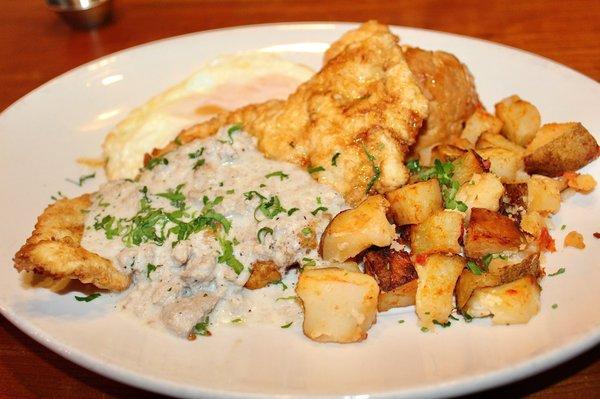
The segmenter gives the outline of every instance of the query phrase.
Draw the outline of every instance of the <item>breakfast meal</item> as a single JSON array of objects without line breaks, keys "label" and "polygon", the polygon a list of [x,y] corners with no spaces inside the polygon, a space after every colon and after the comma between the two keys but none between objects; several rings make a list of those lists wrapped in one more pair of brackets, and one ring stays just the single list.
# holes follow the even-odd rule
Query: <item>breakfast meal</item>
[{"label": "breakfast meal", "polygon": [[[189,78],[129,113],[107,136],[103,145],[107,181],[98,191],[73,198],[59,198],[39,216],[34,231],[14,257],[15,269],[57,279],[79,280],[99,291],[76,300],[88,302],[109,291],[118,297],[118,309],[152,325],[188,339],[214,334],[227,325],[269,324],[282,329],[301,324],[305,336],[317,342],[351,343],[364,340],[380,312],[413,305],[422,332],[430,332],[460,319],[490,318],[493,325],[525,324],[540,311],[541,279],[546,275],[544,253],[556,251],[551,216],[558,212],[567,192],[587,194],[597,186],[593,176],[577,172],[598,157],[600,149],[594,136],[579,122],[544,123],[536,106],[516,95],[500,100],[491,113],[481,105],[470,70],[452,54],[402,45],[387,26],[371,20],[331,44],[317,73],[267,52],[250,52],[222,57],[206,64]],[[585,237],[573,229],[566,237],[563,245],[584,250]]]}]

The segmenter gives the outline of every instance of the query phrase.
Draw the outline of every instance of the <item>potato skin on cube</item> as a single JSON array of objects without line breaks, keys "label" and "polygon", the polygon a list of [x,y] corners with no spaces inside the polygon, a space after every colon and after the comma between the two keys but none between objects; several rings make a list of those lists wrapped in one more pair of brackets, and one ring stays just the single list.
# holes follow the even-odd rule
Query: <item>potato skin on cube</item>
[{"label": "potato skin on cube", "polygon": [[319,252],[323,259],[328,261],[343,262],[373,245],[383,247],[391,244],[396,235],[394,226],[388,222],[386,215],[390,203],[381,195],[369,197],[355,208],[341,212],[329,223],[321,238]]},{"label": "potato skin on cube", "polygon": [[527,276],[509,283],[494,287],[479,288],[475,290],[463,310],[466,313],[473,317],[482,317],[493,315],[492,324],[496,325],[503,324],[521,324],[526,323],[535,315],[539,312],[540,306],[540,295],[541,289],[535,277],[531,276]]},{"label": "potato skin on cube", "polygon": [[513,95],[503,100],[495,105],[496,116],[503,122],[502,133],[513,142],[523,146],[528,144],[534,137],[541,124],[541,117],[539,112],[534,105],[521,99],[517,96]]},{"label": "potato skin on cube", "polygon": [[581,123],[550,123],[541,127],[533,140],[527,148],[524,160],[526,171],[531,174],[539,174],[552,177],[560,176],[567,172],[572,172],[581,168],[598,157],[600,149],[595,139]]},{"label": "potato skin on cube", "polygon": [[427,181],[411,184],[386,193],[386,197],[390,204],[394,222],[399,226],[410,224],[419,224],[433,213],[442,209],[442,197],[440,187],[437,179],[431,179]]},{"label": "potato skin on cube", "polygon": [[351,343],[363,340],[367,337],[367,332],[376,319],[379,288],[376,281],[371,276],[361,273],[349,272],[338,268],[309,269],[301,273],[296,288],[296,292],[302,304],[304,311],[303,331],[306,336],[313,340],[320,342]]},{"label": "potato skin on cube", "polygon": [[465,263],[465,259],[458,255],[450,255],[434,254],[426,257],[422,264],[415,260],[415,266],[418,276],[418,284],[415,303],[416,307],[416,312],[423,327],[432,328],[434,320],[442,324],[446,322],[453,308],[453,294],[457,280],[463,270]]},{"label": "potato skin on cube", "polygon": [[374,277],[378,284],[380,289],[378,301],[378,309],[380,312],[388,310],[395,307],[409,306],[414,304],[417,284],[417,274],[412,262],[409,254],[404,251],[399,251],[389,248],[383,248],[381,249],[369,250],[364,257],[365,273]]},{"label": "potato skin on cube", "polygon": [[457,254],[461,252],[461,248],[458,241],[462,235],[463,229],[463,217],[461,213],[446,210],[442,210],[433,214],[420,224],[411,226],[411,231],[410,238],[412,253],[417,254],[444,253],[453,253]]},{"label": "potato skin on cube", "polygon": [[508,217],[486,209],[478,208],[471,209],[471,216],[470,221],[467,227],[464,242],[466,256],[472,258],[480,258],[488,254],[506,251],[514,251],[518,250],[522,242],[522,235],[516,223]]}]

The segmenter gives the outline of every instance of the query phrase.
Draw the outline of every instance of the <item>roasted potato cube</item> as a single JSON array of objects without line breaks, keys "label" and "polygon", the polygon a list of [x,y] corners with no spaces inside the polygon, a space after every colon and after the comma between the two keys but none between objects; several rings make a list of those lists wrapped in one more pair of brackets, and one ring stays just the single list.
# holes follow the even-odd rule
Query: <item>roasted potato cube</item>
[{"label": "roasted potato cube", "polygon": [[459,310],[462,310],[470,298],[475,289],[485,287],[492,287],[501,284],[499,276],[491,273],[484,273],[477,275],[464,268],[461,274],[456,285],[455,291],[456,299],[456,305]]},{"label": "roasted potato cube", "polygon": [[465,203],[469,209],[474,208],[482,208],[497,211],[500,206],[500,200],[504,192],[504,187],[498,178],[494,174],[488,173],[482,174],[475,174],[470,181],[461,186],[456,195],[456,199]]},{"label": "roasted potato cube", "polygon": [[276,264],[272,261],[257,261],[253,263],[250,276],[246,283],[245,283],[244,287],[252,290],[262,288],[266,286],[270,283],[275,282],[281,279],[281,275]]},{"label": "roasted potato cube", "polygon": [[474,291],[463,310],[463,312],[468,314],[473,317],[485,317],[493,314],[492,323],[496,325],[501,324],[519,324],[526,323],[535,315],[539,312],[540,304],[540,295],[541,289],[537,282],[536,278],[532,276],[527,276],[515,281],[495,287],[479,288]]},{"label": "roasted potato cube", "polygon": [[461,252],[461,248],[457,240],[462,236],[463,226],[462,227],[463,217],[461,213],[445,210],[434,213],[419,225],[412,226],[410,235],[411,247],[413,254],[448,253],[453,253],[457,254]]},{"label": "roasted potato cube", "polygon": [[478,154],[473,151],[468,151],[460,157],[453,161],[454,168],[454,172],[452,178],[457,181],[462,185],[470,180],[476,174],[481,174],[486,172],[481,158]]},{"label": "roasted potato cube", "polygon": [[349,272],[338,268],[309,269],[301,273],[296,288],[296,292],[302,304],[304,311],[303,331],[306,336],[316,341],[323,342],[349,343],[364,340],[367,336],[367,332],[376,319],[379,288],[376,281],[370,276],[362,273]]},{"label": "roasted potato cube", "polygon": [[541,213],[556,213],[560,208],[561,199],[560,194],[560,183],[550,178],[539,175],[532,175],[527,184],[528,198],[527,207],[528,211],[533,211]]},{"label": "roasted potato cube", "polygon": [[550,123],[541,127],[533,140],[527,147],[524,162],[526,171],[531,174],[535,173],[553,177],[577,170],[586,165],[597,157],[599,153],[599,148],[595,139],[585,128],[581,123]]},{"label": "roasted potato cube", "polygon": [[525,212],[527,204],[527,183],[515,183],[513,184],[504,184],[505,191],[500,202],[500,213],[505,215],[518,222],[521,222],[522,214]]},{"label": "roasted potato cube", "polygon": [[437,179],[430,180],[416,183],[405,186],[385,194],[391,206],[391,211],[395,223],[399,226],[410,224],[417,224],[422,222],[428,217],[435,212],[443,209],[441,191]]},{"label": "roasted potato cube", "polygon": [[531,142],[540,126],[541,120],[540,114],[536,107],[530,103],[521,99],[514,95],[503,100],[499,103],[495,105],[496,116],[503,122],[503,126],[501,132],[514,143],[524,146]]},{"label": "roasted potato cube", "polygon": [[380,312],[388,310],[392,308],[413,305],[415,300],[417,274],[408,253],[404,251],[397,251],[390,248],[383,248],[381,249],[369,250],[364,256],[365,273],[374,277],[378,284],[380,289],[378,304],[378,309]]},{"label": "roasted potato cube", "polygon": [[323,259],[330,261],[343,262],[373,245],[382,247],[390,245],[396,235],[394,226],[387,221],[386,214],[390,203],[381,195],[369,197],[354,209],[341,212],[329,223],[321,238],[319,251]]},{"label": "roasted potato cube", "polygon": [[480,258],[488,254],[506,251],[514,251],[518,250],[522,242],[521,232],[515,222],[506,216],[500,214],[486,209],[478,208],[471,209],[471,218],[466,230],[464,243],[466,256],[473,258]]},{"label": "roasted potato cube", "polygon": [[545,227],[546,229],[546,218],[538,212],[534,211],[527,211],[522,214],[520,226],[523,231],[531,235],[536,238],[538,238]]},{"label": "roasted potato cube", "polygon": [[466,151],[463,149],[453,145],[447,144],[440,144],[433,147],[431,155],[433,160],[438,159],[443,162],[452,161],[462,156]]},{"label": "roasted potato cube", "polygon": [[480,138],[477,143],[476,147],[478,150],[482,149],[493,148],[501,148],[513,152],[521,157],[525,155],[525,148],[522,147],[514,143],[503,136],[499,134],[484,133]]},{"label": "roasted potato cube", "polygon": [[484,159],[490,161],[490,171],[500,178],[502,182],[513,182],[516,180],[518,171],[525,169],[522,157],[518,154],[512,151],[502,148],[487,148],[478,150],[478,154]]},{"label": "roasted potato cube", "polygon": [[415,262],[415,266],[418,276],[418,283],[415,302],[417,314],[423,327],[431,328],[434,320],[442,324],[446,322],[453,308],[453,293],[457,280],[461,273],[465,265],[465,261],[463,257],[456,255],[448,255],[435,254],[427,256],[423,264]]},{"label": "roasted potato cube", "polygon": [[497,134],[500,133],[502,126],[502,121],[481,108],[478,108],[467,121],[460,137],[467,140],[472,144],[476,144],[480,136],[485,133]]}]

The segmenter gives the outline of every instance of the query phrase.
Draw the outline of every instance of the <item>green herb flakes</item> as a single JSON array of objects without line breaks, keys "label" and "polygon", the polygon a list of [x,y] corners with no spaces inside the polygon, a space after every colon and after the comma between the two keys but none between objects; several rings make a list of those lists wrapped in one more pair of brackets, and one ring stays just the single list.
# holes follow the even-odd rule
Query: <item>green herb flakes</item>
[{"label": "green herb flakes", "polygon": [[333,166],[337,166],[337,161],[338,157],[342,154],[340,152],[336,152],[333,156],[331,160],[331,165]]},{"label": "green herb flakes", "polygon": [[320,172],[325,171],[325,168],[321,166],[314,166],[316,167],[311,167],[307,170],[309,174],[312,174]]},{"label": "green herb flakes", "polygon": [[223,263],[227,265],[232,268],[237,275],[238,275],[243,271],[244,267],[242,263],[234,256],[233,251],[233,242],[221,237],[219,239],[219,243],[221,246],[222,252],[217,259],[218,263]]},{"label": "green herb flakes", "polygon": [[264,228],[259,229],[257,233],[257,238],[258,242],[262,244],[267,234],[273,235],[274,232],[272,228],[266,227],[262,227]]},{"label": "green herb flakes", "polygon": [[101,296],[101,294],[99,293],[94,293],[87,296],[75,296],[75,300],[76,300],[80,302],[89,302]]},{"label": "green herb flakes", "polygon": [[380,177],[381,173],[381,169],[380,168],[375,162],[376,158],[371,154],[367,151],[366,147],[363,144],[363,149],[371,165],[373,171],[373,175],[370,179],[367,185],[365,192],[366,193],[368,194],[371,190],[373,186],[377,181]]},{"label": "green herb flakes", "polygon": [[196,335],[205,336],[210,336],[212,335],[210,331],[208,330],[209,324],[209,318],[210,317],[206,316],[200,322],[195,325],[193,329],[193,333]]},{"label": "green herb flakes", "polygon": [[466,266],[472,274],[479,275],[483,274],[483,270],[477,265],[477,263],[471,260],[469,260],[466,264]]},{"label": "green herb flakes", "polygon": [[563,267],[561,267],[555,272],[548,274],[549,277],[551,277],[559,275],[565,273],[566,269]]},{"label": "green herb flakes", "polygon": [[150,159],[146,165],[145,168],[149,170],[153,170],[156,166],[161,165],[168,165],[169,163],[168,159],[165,158],[161,156],[162,157],[158,157]]},{"label": "green herb flakes", "polygon": [[293,321],[290,322],[284,325],[280,326],[282,329],[286,329],[290,327],[293,323]]},{"label": "green herb flakes", "polygon": [[282,181],[289,178],[289,175],[286,174],[281,171],[278,171],[270,173],[264,176],[267,178],[275,177],[279,177],[281,181]]},{"label": "green herb flakes", "polygon": [[94,171],[94,173],[87,175],[80,176],[77,181],[68,178],[66,179],[65,180],[76,185],[80,187],[88,180],[92,179],[96,177],[96,173]]},{"label": "green herb flakes", "polygon": [[155,271],[156,271],[157,267],[161,267],[159,266],[161,265],[157,266],[153,264],[149,263],[147,265],[147,270],[146,274],[148,279],[150,279],[150,274]]}]

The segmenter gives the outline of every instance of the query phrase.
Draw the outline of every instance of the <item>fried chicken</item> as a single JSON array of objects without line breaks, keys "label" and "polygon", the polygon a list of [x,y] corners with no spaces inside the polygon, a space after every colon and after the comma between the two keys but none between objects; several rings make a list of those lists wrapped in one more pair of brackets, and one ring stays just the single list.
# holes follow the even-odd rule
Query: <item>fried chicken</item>
[{"label": "fried chicken", "polygon": [[[385,25],[369,22],[345,35],[328,50],[328,58],[323,68],[285,101],[275,100],[260,104],[247,106],[187,129],[179,135],[178,142],[183,143],[214,134],[219,128],[230,124],[241,123],[246,131],[258,138],[258,148],[269,158],[287,161],[308,168],[325,169],[312,175],[319,181],[330,185],[342,194],[350,204],[358,204],[371,192],[385,193],[406,183],[409,175],[404,163],[407,154],[428,114],[428,103],[408,66],[396,36]],[[157,151],[153,155],[159,155],[172,149],[176,146],[172,144],[165,149]]]}]

